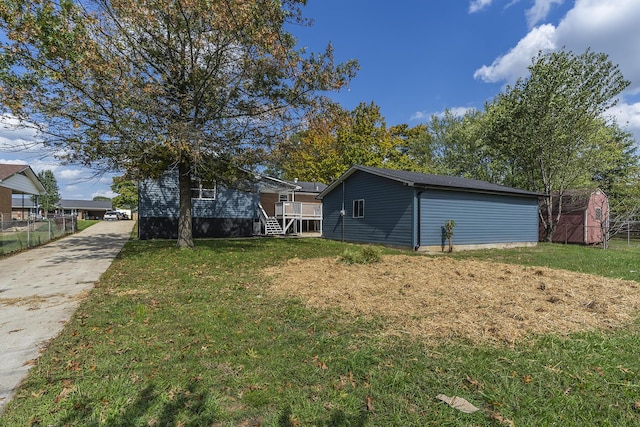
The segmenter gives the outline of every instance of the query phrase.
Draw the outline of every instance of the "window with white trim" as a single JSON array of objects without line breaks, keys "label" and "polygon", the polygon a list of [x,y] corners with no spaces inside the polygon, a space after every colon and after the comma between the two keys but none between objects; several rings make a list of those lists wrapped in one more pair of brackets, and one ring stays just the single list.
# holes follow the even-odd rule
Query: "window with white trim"
[{"label": "window with white trim", "polygon": [[289,201],[289,193],[279,193],[279,202],[285,202]]},{"label": "window with white trim", "polygon": [[210,200],[215,200],[216,198],[217,189],[216,182],[212,181],[197,180],[193,182],[195,186],[191,189],[191,199]]},{"label": "window with white trim", "polygon": [[364,199],[353,200],[353,218],[363,218],[364,216]]}]

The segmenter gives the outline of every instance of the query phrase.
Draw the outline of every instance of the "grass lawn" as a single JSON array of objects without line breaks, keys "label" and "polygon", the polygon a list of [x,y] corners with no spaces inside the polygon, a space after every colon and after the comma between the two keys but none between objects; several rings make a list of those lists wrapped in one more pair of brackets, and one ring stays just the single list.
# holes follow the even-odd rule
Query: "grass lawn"
[{"label": "grass lawn", "polygon": [[78,232],[83,230],[101,221],[99,220],[84,220],[80,219],[79,221],[78,219]]},{"label": "grass lawn", "polygon": [[[383,319],[352,318],[337,310],[311,311],[298,300],[270,295],[260,269],[296,257],[301,259],[337,256],[353,246],[319,239],[200,240],[193,251],[175,249],[173,242],[130,241],[64,330],[43,353],[0,420],[2,426],[406,426],[581,426],[588,425],[613,426],[640,425],[639,320],[623,330],[534,337],[513,347],[469,344],[455,339],[431,345],[408,337],[379,336]],[[607,251],[576,246],[541,244],[537,248],[496,251],[455,252],[448,256],[553,267],[640,281],[640,246],[627,248],[625,242]],[[482,410],[467,415],[435,399],[440,394],[463,397]]]},{"label": "grass lawn", "polygon": [[[56,226],[44,221],[35,223],[35,229],[27,233],[26,228],[22,231],[0,232],[0,256],[10,254],[10,253],[45,244],[54,239],[61,237],[66,233],[62,230],[59,230]],[[77,224],[79,232],[100,221],[94,220],[79,220]]]}]

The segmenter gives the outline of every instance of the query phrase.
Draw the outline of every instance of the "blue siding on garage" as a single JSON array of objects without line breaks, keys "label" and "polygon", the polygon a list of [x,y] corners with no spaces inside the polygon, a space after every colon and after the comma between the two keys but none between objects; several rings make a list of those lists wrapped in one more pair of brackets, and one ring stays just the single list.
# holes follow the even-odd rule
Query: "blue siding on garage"
[{"label": "blue siding on garage", "polygon": [[[338,186],[323,198],[323,236],[330,239],[404,246],[412,246],[414,241],[413,228],[414,211],[413,207],[414,189],[400,183],[381,177],[360,171],[356,171],[342,184]],[[364,218],[353,218],[353,201],[364,199]],[[344,196],[345,217],[340,216]]]},{"label": "blue siding on garage", "polygon": [[421,196],[421,237],[420,246],[438,246],[443,244],[442,227],[447,220],[452,219],[456,221],[453,239],[454,245],[503,243],[518,242],[538,242],[538,203],[536,197],[520,197],[508,195],[500,195],[451,191],[427,190]]}]

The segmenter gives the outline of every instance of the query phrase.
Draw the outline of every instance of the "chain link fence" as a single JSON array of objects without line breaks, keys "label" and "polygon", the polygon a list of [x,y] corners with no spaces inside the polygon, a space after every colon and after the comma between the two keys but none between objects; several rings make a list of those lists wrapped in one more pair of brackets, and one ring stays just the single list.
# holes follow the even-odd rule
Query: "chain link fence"
[{"label": "chain link fence", "polygon": [[77,216],[58,216],[53,218],[46,218],[35,220],[31,218],[23,220],[0,221],[0,256],[32,247],[44,244],[52,240],[77,231]]}]

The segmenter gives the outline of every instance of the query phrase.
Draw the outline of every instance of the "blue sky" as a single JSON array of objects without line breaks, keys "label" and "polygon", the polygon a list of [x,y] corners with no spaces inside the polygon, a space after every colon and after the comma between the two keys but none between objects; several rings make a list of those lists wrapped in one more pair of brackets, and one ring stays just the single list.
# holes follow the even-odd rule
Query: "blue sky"
[{"label": "blue sky", "polygon": [[[329,41],[334,45],[336,60],[358,59],[361,68],[350,86],[331,96],[349,110],[363,102],[373,102],[380,107],[388,126],[404,123],[414,126],[428,121],[431,114],[439,114],[447,108],[460,112],[470,108],[481,108],[508,84],[527,74],[527,67],[539,50],[548,51],[565,48],[580,54],[590,47],[593,51],[607,53],[631,84],[611,114],[640,140],[640,24],[640,0],[400,0],[394,3],[368,0],[309,0],[304,10],[305,16],[314,20],[313,27],[293,27],[292,32],[299,38],[299,44],[315,52],[323,50]],[[14,149],[34,140],[28,131],[9,131],[0,127],[0,163],[27,162],[36,170],[52,169],[58,181],[62,197],[70,199],[90,199],[97,195],[113,196],[110,191],[111,175],[93,177],[93,172],[82,168],[64,166],[42,155],[34,145],[29,151],[18,151]]]}]

